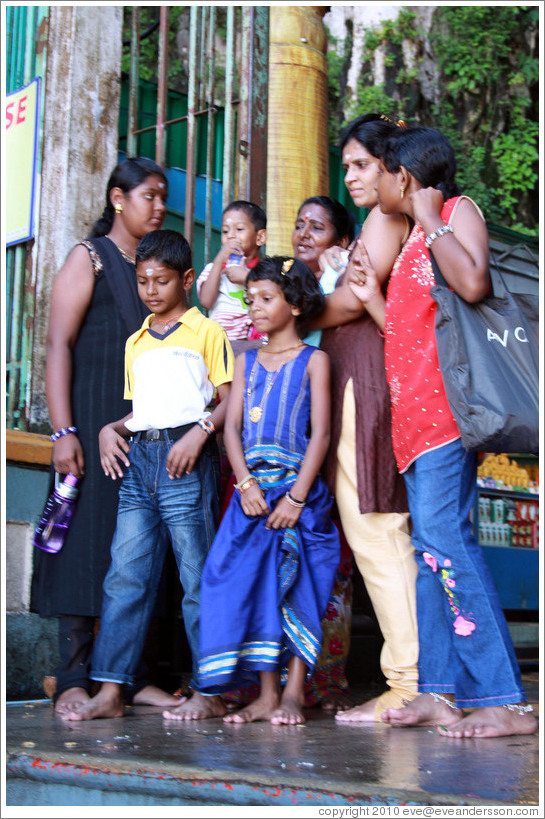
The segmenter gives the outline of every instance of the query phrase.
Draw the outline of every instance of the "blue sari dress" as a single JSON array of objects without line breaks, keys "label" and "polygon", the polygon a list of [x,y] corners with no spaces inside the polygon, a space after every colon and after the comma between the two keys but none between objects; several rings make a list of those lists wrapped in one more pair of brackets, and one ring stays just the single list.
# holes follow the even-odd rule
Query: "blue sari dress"
[{"label": "blue sari dress", "polygon": [[[221,523],[206,561],[202,576],[199,675],[199,690],[211,694],[258,682],[258,671],[280,671],[285,682],[287,663],[294,654],[303,661],[311,674],[320,653],[322,637],[321,622],[328,602],[339,561],[339,533],[329,517],[332,498],[323,480],[318,475],[312,486],[296,526],[292,529],[265,529],[267,516],[250,517],[243,512],[239,493],[235,492]],[[257,360],[257,349],[245,352],[245,392],[242,441],[249,470],[259,483],[271,511],[277,502],[294,484],[308,446],[310,430],[310,383],[306,365],[315,348],[305,346],[299,355],[274,372],[267,371]],[[250,420],[249,409],[260,405],[263,413],[257,423]]]}]

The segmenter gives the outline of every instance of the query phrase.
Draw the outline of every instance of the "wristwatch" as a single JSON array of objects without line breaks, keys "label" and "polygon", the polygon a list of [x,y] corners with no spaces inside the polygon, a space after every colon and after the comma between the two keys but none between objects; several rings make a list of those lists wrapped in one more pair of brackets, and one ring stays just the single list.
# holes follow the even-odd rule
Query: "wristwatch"
[{"label": "wristwatch", "polygon": [[198,424],[208,435],[212,435],[215,431],[215,425],[210,419],[206,418],[202,418],[198,420]]}]

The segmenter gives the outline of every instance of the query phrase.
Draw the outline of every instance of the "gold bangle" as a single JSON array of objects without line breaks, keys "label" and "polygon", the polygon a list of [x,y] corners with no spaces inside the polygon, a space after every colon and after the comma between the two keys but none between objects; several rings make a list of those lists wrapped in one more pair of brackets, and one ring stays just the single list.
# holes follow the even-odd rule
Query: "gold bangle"
[{"label": "gold bangle", "polygon": [[248,490],[248,489],[257,484],[256,479],[250,475],[245,481],[239,483],[241,484],[236,487],[241,495]]},{"label": "gold bangle", "polygon": [[251,478],[254,477],[249,473],[239,482],[234,484],[234,489],[238,489]]}]

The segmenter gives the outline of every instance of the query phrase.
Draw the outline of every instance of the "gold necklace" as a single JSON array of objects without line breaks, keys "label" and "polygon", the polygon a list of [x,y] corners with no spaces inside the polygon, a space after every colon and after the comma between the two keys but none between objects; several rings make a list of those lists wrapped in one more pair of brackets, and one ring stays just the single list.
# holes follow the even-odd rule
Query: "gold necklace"
[{"label": "gold necklace", "polygon": [[286,348],[282,350],[271,350],[267,349],[265,344],[259,348],[258,352],[273,354],[282,354],[292,350],[298,349],[299,347],[304,346],[304,342],[300,339],[296,345]]},{"label": "gold necklace", "polygon": [[281,365],[279,369],[275,371],[274,376],[271,380],[262,397],[261,402],[257,405],[250,407],[250,403],[255,377],[256,369],[258,362],[257,355],[256,355],[248,383],[247,391],[248,405],[248,412],[250,419],[253,423],[258,423],[262,416],[264,404],[284,364]]},{"label": "gold necklace", "polygon": [[112,239],[110,235],[107,235],[107,238],[109,238],[117,248],[123,257],[128,261],[133,264],[137,264],[136,263],[135,257],[131,256],[129,253],[124,250]]},{"label": "gold necklace", "polygon": [[[251,371],[247,389],[248,405],[248,412],[250,419],[253,423],[258,423],[262,416],[264,404],[280,372],[286,362],[283,362],[275,372],[265,391],[259,404],[250,407],[251,394],[252,394],[258,360],[257,353]],[[262,352],[283,354],[289,351],[297,349],[305,344],[300,339],[297,345],[281,350],[267,350],[262,347],[257,352]]]}]

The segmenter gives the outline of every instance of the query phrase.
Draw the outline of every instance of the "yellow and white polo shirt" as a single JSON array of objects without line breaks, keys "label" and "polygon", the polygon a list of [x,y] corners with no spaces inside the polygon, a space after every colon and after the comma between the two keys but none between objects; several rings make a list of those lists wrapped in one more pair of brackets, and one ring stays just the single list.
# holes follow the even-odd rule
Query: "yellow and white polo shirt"
[{"label": "yellow and white polo shirt", "polygon": [[133,417],[126,422],[126,427],[133,432],[154,428],[175,427],[194,422],[210,414],[207,408],[217,387],[232,380],[234,360],[232,349],[223,328],[214,321],[205,317],[196,306],[187,310],[180,319],[180,324],[162,336],[148,329],[153,315],[146,317],[141,328],[127,340],[125,350],[125,399],[132,399]]}]

